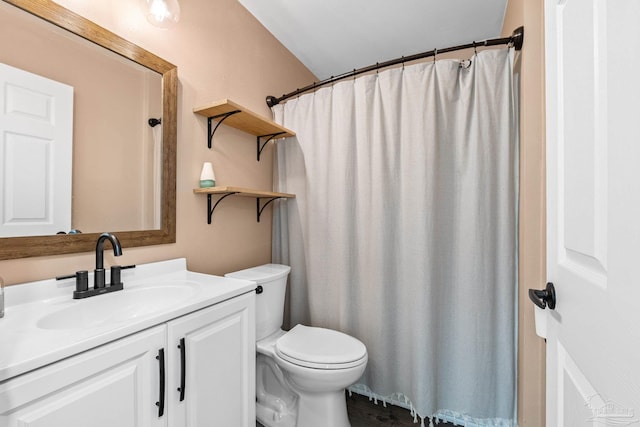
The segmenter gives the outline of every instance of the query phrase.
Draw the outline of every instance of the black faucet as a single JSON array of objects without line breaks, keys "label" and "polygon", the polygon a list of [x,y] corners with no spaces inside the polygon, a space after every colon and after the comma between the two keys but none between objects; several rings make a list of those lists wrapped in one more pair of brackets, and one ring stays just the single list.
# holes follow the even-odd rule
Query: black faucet
[{"label": "black faucet", "polygon": [[76,284],[76,288],[73,294],[73,299],[80,299],[124,289],[121,277],[121,271],[125,269],[136,268],[135,264],[124,266],[114,265],[110,267],[111,277],[111,284],[105,285],[105,273],[103,257],[105,239],[111,242],[115,256],[122,256],[122,248],[120,243],[116,236],[110,233],[102,233],[98,238],[96,246],[96,266],[94,272],[94,287],[89,290],[88,283],[88,270],[77,271],[72,275],[65,275],[56,277],[56,280],[61,280],[75,278]]},{"label": "black faucet", "polygon": [[[119,241],[116,236],[110,233],[102,233],[97,240],[96,249],[96,264],[94,272],[94,289],[105,288],[105,271],[103,263],[104,242],[108,239],[111,242],[115,256],[122,256],[122,249]],[[119,266],[113,266],[111,270],[111,285],[116,285],[120,283],[120,270]]]},{"label": "black faucet", "polygon": [[117,291],[123,289],[123,284],[121,280],[121,270],[124,268],[131,268],[136,266],[134,265],[123,267],[117,265],[111,266],[111,284],[105,285],[105,273],[103,257],[105,239],[111,242],[115,256],[122,256],[122,249],[120,243],[116,236],[110,233],[104,233],[99,236],[96,246],[96,264],[94,272],[94,288],[88,289],[88,270],[77,271],[73,276],[62,276],[55,278],[60,280],[68,278],[75,277],[76,281],[76,288],[73,294],[73,299],[80,299],[111,292]]}]

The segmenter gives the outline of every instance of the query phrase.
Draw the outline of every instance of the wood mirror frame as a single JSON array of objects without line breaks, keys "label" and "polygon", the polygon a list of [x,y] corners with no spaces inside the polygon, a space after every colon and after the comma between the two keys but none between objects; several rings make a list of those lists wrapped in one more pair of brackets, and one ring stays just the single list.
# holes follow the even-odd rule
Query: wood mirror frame
[{"label": "wood mirror frame", "polygon": [[[103,28],[83,17],[49,0],[2,0],[51,23],[135,62],[162,75],[162,166],[161,229],[133,231],[103,230],[114,232],[124,248],[161,244],[174,243],[176,239],[176,152],[177,130],[177,67],[159,57]],[[75,253],[93,251],[100,233],[87,233],[83,234],[0,238],[0,260]],[[96,194],[100,194],[100,189],[96,188]]]}]

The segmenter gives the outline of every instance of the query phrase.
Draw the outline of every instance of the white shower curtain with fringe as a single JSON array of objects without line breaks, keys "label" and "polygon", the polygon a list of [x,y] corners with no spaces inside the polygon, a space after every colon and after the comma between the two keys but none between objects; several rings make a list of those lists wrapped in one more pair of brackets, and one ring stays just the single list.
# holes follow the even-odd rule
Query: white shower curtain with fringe
[{"label": "white shower curtain with fringe", "polygon": [[333,328],[357,337],[366,345],[369,355],[368,369],[353,390],[407,407],[426,424],[431,417],[468,426],[515,426],[516,382],[518,147],[517,93],[514,82],[512,47],[482,51],[469,61],[440,60],[388,70],[337,84],[273,107],[275,121],[297,132],[297,136],[277,143],[276,190],[296,194],[296,198],[278,203],[274,214],[273,261],[291,265],[288,305],[290,323]]}]

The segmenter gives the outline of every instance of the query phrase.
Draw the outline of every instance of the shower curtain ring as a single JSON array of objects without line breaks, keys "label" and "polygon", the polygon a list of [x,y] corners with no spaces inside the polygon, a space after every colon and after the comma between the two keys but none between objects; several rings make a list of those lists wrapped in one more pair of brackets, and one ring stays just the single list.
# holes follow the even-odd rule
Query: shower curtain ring
[{"label": "shower curtain ring", "polygon": [[437,52],[438,51],[436,47],[434,50],[433,61],[434,64],[436,62]]}]

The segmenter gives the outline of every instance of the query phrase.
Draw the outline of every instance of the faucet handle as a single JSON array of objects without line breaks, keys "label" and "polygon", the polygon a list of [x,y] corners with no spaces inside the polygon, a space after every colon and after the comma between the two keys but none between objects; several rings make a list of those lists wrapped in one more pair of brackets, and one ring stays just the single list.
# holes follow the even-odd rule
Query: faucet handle
[{"label": "faucet handle", "polygon": [[88,290],[88,271],[86,270],[80,270],[82,271],[78,271],[75,273],[76,285],[76,290],[79,292]]},{"label": "faucet handle", "polygon": [[110,286],[121,284],[121,273],[122,267],[118,265],[113,265],[115,266],[111,266],[110,271]]},{"label": "faucet handle", "polygon": [[73,294],[73,298],[76,299],[83,298],[87,294],[88,288],[88,271],[84,270],[75,272],[76,285],[76,289]]}]

